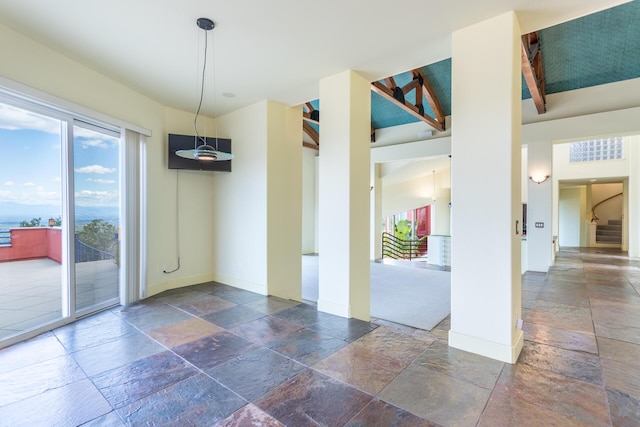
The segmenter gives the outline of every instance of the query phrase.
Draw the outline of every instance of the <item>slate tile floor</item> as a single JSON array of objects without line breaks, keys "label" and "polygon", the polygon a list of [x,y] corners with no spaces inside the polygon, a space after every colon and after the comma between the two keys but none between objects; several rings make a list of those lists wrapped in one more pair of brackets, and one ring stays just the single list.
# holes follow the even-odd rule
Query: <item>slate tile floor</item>
[{"label": "slate tile floor", "polygon": [[576,250],[562,250],[548,274],[528,273],[523,277],[523,299],[525,346],[517,364],[511,365],[450,348],[446,345],[449,318],[429,332],[377,320],[371,323],[344,319],[317,312],[313,306],[260,296],[213,282],[165,292],[129,307],[112,309],[0,351],[0,426],[76,426],[167,425],[246,426],[434,426],[438,425],[525,426],[640,425],[640,262],[610,250]]}]

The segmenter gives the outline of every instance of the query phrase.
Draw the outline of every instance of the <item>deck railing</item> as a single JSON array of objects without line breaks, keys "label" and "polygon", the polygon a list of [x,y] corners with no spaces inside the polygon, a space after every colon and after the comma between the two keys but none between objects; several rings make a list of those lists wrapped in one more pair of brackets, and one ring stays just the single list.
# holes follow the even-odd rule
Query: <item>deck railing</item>
[{"label": "deck railing", "polygon": [[406,259],[410,260],[424,255],[427,251],[427,235],[417,240],[403,240],[398,238],[387,232],[383,232],[382,237],[382,256],[397,259]]}]

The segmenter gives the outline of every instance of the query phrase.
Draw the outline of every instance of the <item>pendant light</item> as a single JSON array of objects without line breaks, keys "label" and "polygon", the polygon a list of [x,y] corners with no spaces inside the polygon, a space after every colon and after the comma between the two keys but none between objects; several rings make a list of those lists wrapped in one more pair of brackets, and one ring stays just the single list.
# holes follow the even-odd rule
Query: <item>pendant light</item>
[{"label": "pendant light", "polygon": [[[222,161],[231,160],[234,156],[230,153],[218,151],[217,123],[216,119],[216,125],[215,148],[208,143],[206,137],[201,137],[198,132],[197,125],[197,121],[202,105],[204,94],[204,88],[207,60],[208,32],[215,27],[213,21],[207,18],[199,18],[197,21],[197,26],[205,31],[204,63],[203,63],[201,87],[199,104],[194,119],[194,129],[195,133],[194,144],[194,149],[175,151],[178,156],[189,159],[203,161]],[[214,80],[213,84],[214,100],[214,110],[216,106],[215,79],[215,69],[214,71]]]}]

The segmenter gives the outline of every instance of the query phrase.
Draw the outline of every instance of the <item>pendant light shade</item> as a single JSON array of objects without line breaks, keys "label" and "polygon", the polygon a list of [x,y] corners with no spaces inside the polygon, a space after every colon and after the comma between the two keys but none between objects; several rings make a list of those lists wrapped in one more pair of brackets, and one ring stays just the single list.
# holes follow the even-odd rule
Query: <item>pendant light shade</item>
[{"label": "pendant light shade", "polygon": [[[204,86],[206,73],[207,59],[208,31],[212,30],[215,26],[212,20],[205,18],[199,18],[197,21],[197,26],[205,31],[204,63],[203,64],[201,86],[200,95],[200,99],[194,120],[194,129],[195,133],[194,148],[186,150],[179,150],[175,152],[179,157],[200,161],[225,161],[230,160],[234,157],[231,153],[219,151],[218,149],[217,124],[216,125],[216,134],[214,146],[208,144],[207,137],[201,137],[198,132],[197,125],[197,120],[201,109],[204,96]],[[216,95],[215,92],[215,74],[213,87],[214,97],[214,110],[215,108]]]}]

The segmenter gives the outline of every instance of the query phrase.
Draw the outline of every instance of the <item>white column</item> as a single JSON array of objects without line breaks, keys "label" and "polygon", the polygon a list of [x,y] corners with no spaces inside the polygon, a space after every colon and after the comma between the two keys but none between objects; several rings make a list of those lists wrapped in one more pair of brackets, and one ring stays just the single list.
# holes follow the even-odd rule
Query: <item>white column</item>
[{"label": "white column", "polygon": [[627,216],[629,234],[628,245],[628,255],[631,257],[640,257],[640,136],[634,136],[630,137],[626,137],[624,141],[625,145],[625,151],[629,154],[630,170],[628,188],[628,205],[629,207]]},{"label": "white column", "polygon": [[[267,101],[267,152],[265,161],[267,165],[266,193],[267,197],[267,218],[266,227],[267,245],[266,249],[267,263],[267,286],[268,294],[291,300],[301,301],[301,277],[302,217],[302,129],[300,124],[302,120],[302,109],[289,107],[272,101]],[[248,240],[246,256],[251,257],[251,242]]]},{"label": "white column", "polygon": [[514,364],[523,346],[523,335],[517,324],[521,314],[521,99],[520,30],[515,12],[509,12],[502,15],[454,32],[452,40],[452,115],[456,119],[452,130],[452,223],[451,328],[448,343],[453,347]]},{"label": "white column", "polygon": [[[528,271],[547,272],[552,263],[552,191],[553,187],[552,170],[552,146],[551,141],[528,144],[528,154],[527,175],[528,187],[527,218]],[[529,177],[544,176],[551,176],[545,182],[538,184],[532,181]]]},{"label": "white column", "polygon": [[320,135],[319,180],[319,289],[318,310],[341,316],[369,320],[370,248],[370,82],[352,71],[348,70],[320,81],[321,130]]},{"label": "white column", "polygon": [[370,256],[371,260],[374,260],[382,258],[382,242],[381,238],[382,234],[382,181],[380,177],[380,173],[381,165],[378,163],[372,163],[371,168],[371,195],[370,199],[371,207],[370,221],[371,235]]}]

